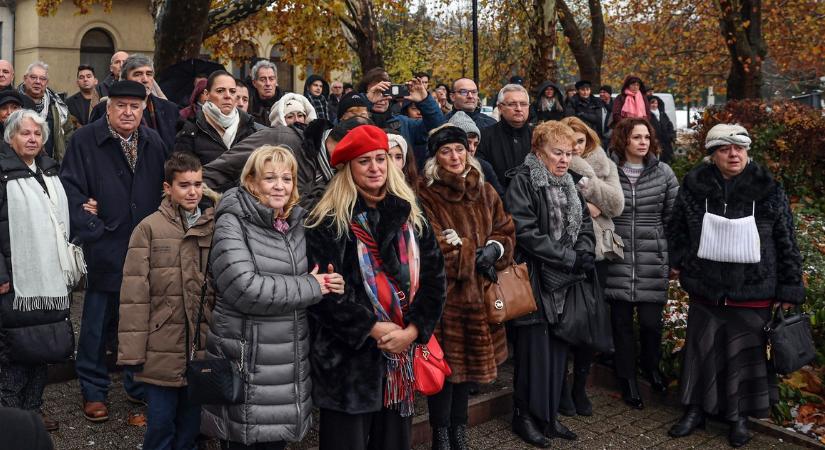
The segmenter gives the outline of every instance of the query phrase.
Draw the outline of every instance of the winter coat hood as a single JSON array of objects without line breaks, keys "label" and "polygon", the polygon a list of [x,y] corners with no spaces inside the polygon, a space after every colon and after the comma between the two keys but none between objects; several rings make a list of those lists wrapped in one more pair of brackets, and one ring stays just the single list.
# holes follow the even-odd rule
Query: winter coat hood
[{"label": "winter coat hood", "polygon": [[316,74],[312,74],[307,78],[305,82],[303,91],[305,96],[311,96],[309,89],[313,82],[320,80],[323,86],[321,96],[328,98],[329,96],[330,90],[328,82],[321,76]]}]

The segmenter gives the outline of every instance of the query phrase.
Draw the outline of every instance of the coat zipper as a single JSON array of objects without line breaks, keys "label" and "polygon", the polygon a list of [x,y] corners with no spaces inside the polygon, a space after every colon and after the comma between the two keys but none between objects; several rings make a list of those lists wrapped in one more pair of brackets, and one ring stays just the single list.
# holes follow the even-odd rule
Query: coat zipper
[{"label": "coat zipper", "polygon": [[[300,381],[299,339],[296,338],[294,348],[294,376],[295,380],[294,387],[294,392],[296,399],[296,405],[298,424],[302,423],[301,402],[299,385]],[[293,251],[289,243],[289,241],[285,233],[280,233],[284,239],[285,245],[290,256],[290,260],[292,267],[293,275],[297,275],[297,268]],[[295,335],[297,338],[298,324],[298,315],[297,310],[293,312],[293,328],[295,331]]]},{"label": "coat zipper", "polygon": [[631,304],[635,299],[636,269],[636,242],[635,238],[636,218],[636,186],[631,182],[631,191],[632,195],[631,200],[631,243],[632,247],[631,258],[631,294],[630,298]]}]

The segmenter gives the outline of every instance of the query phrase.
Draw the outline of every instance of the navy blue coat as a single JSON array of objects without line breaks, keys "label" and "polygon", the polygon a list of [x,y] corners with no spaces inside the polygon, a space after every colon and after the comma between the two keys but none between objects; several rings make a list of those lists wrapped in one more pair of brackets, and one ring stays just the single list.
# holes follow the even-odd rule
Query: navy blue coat
[{"label": "navy blue coat", "polygon": [[[137,165],[133,174],[126,160],[119,142],[109,132],[106,119],[102,118],[91,123],[75,132],[70,141],[60,172],[60,176],[68,198],[71,223],[71,236],[82,241],[88,270],[88,288],[106,292],[120,292],[122,272],[130,236],[135,226],[145,217],[157,210],[161,200],[166,148],[159,135],[153,130],[143,125],[139,127],[139,139]],[[83,210],[82,206],[90,197],[98,201],[98,215],[92,215]]]}]

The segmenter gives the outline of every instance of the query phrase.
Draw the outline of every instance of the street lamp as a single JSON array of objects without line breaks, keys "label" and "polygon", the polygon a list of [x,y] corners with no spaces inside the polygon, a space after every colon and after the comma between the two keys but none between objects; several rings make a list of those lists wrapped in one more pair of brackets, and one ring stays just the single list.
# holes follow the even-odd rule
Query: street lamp
[{"label": "street lamp", "polygon": [[473,54],[473,79],[477,86],[479,86],[479,65],[478,42],[478,0],[472,0],[472,32]]}]

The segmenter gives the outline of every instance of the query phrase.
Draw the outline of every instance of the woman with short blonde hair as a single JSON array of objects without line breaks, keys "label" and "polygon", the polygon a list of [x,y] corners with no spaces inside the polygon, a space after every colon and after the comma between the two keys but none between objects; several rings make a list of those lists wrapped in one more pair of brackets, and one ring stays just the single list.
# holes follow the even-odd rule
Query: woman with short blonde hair
[{"label": "woman with short blonde hair", "polygon": [[297,163],[290,150],[283,147],[261,146],[251,154],[242,172],[241,185],[224,193],[218,205],[210,262],[217,298],[211,317],[206,349],[208,358],[226,358],[241,366],[244,391],[242,403],[232,405],[204,405],[201,431],[222,441],[222,448],[284,448],[286,441],[299,442],[310,428],[312,406],[309,389],[309,346],[307,308],[333,293],[343,293],[343,277],[325,266],[321,275],[318,267],[311,268],[307,262],[303,210],[298,204],[297,179]]}]

